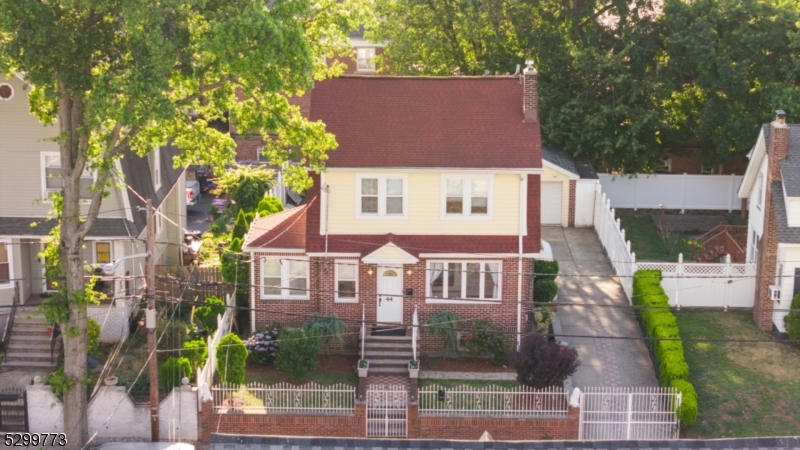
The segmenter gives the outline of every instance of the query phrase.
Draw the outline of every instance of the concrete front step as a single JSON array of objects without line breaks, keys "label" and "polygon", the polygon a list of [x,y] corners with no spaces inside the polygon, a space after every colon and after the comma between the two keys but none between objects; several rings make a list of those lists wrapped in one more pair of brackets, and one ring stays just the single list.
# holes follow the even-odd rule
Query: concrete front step
[{"label": "concrete front step", "polygon": [[[412,347],[411,343],[404,344],[379,341],[379,342],[370,341],[366,340],[364,343],[364,348],[374,348],[378,349],[383,348],[388,348],[392,349],[401,348],[406,348],[406,347],[410,349]],[[419,343],[417,343],[417,347],[419,350]]]},{"label": "concrete front step", "polygon": [[[47,351],[31,351],[29,350],[25,351],[13,349],[9,349],[5,355],[5,359],[18,360],[21,358],[50,358],[50,352],[48,348]],[[54,352],[54,356],[58,354]]]},{"label": "concrete front step", "polygon": [[373,367],[386,365],[397,366],[395,365],[407,366],[411,358],[407,359],[369,359],[370,371]]},{"label": "concrete front step", "polygon": [[[49,351],[51,347],[50,341],[28,341],[20,340],[18,341],[11,341],[8,346],[8,351],[18,350],[33,351],[40,349]],[[56,343],[55,348],[59,348],[60,344],[60,339]]]},{"label": "concrete front step", "polygon": [[2,367],[17,368],[52,368],[57,367],[55,363],[35,361],[6,361],[2,363]]},{"label": "concrete front step", "polygon": [[386,367],[387,366],[375,367],[373,368],[370,362],[369,374],[384,373],[392,373],[403,374],[408,375],[408,371],[407,367],[394,366],[390,366]]},{"label": "concrete front step", "polygon": [[369,340],[378,341],[411,341],[413,336],[396,336],[368,335],[365,337],[365,341],[371,341]]},{"label": "concrete front step", "polygon": [[396,351],[370,350],[364,349],[364,355],[365,359],[382,358],[380,357],[389,358],[406,358],[410,359],[413,357],[413,353],[410,349],[406,351]]}]

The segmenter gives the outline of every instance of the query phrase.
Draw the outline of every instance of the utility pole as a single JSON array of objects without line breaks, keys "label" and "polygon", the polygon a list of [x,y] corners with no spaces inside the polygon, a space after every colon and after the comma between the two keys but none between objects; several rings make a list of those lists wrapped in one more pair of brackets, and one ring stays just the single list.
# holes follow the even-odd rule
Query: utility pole
[{"label": "utility pole", "polygon": [[151,201],[149,198],[146,205],[147,211],[147,223],[146,250],[150,253],[146,260],[146,290],[147,304],[146,317],[147,337],[149,353],[149,368],[151,427],[151,441],[159,442],[159,386],[157,366],[157,356],[155,296],[155,219]]}]

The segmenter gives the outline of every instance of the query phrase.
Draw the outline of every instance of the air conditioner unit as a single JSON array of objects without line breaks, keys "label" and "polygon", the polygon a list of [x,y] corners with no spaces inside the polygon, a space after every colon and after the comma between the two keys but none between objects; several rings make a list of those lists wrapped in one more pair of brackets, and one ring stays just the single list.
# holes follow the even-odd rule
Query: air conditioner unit
[{"label": "air conditioner unit", "polygon": [[779,285],[770,285],[769,287],[769,291],[770,299],[773,301],[778,301],[780,300],[780,296],[781,288]]}]

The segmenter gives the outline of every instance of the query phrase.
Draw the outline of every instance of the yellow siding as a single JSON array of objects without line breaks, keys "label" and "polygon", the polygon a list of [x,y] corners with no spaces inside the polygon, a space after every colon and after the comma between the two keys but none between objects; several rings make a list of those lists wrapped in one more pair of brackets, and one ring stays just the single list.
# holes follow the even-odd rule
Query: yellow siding
[{"label": "yellow siding", "polygon": [[330,187],[328,208],[328,230],[330,234],[382,234],[391,233],[409,235],[518,235],[519,229],[520,175],[516,174],[494,174],[492,200],[493,210],[491,219],[441,219],[441,186],[442,174],[434,172],[408,172],[408,217],[404,219],[357,219],[356,214],[356,173],[369,174],[377,174],[369,171],[358,172],[330,171],[325,174],[325,182]]},{"label": "yellow siding", "polygon": [[565,175],[550,168],[545,164],[543,168],[544,173],[541,179],[542,182],[551,182],[562,181],[562,193],[561,226],[568,227],[569,211],[569,178]]}]

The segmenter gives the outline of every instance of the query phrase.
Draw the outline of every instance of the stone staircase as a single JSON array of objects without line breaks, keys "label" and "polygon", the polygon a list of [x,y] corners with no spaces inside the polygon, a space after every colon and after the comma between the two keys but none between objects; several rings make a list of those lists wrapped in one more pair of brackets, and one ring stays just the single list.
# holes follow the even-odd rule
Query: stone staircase
[{"label": "stone staircase", "polygon": [[15,319],[8,344],[6,348],[2,367],[7,369],[14,368],[29,368],[48,369],[55,368],[60,350],[61,338],[56,339],[56,345],[53,352],[54,358],[51,363],[51,344],[47,326],[41,316],[33,315],[34,309],[19,308],[15,315]]},{"label": "stone staircase", "polygon": [[[369,374],[403,374],[408,375],[408,362],[413,359],[412,346],[412,338],[410,335],[404,336],[382,335],[374,333],[366,336],[364,343],[364,358],[369,361]],[[419,358],[419,342],[417,342],[417,353]]]}]

